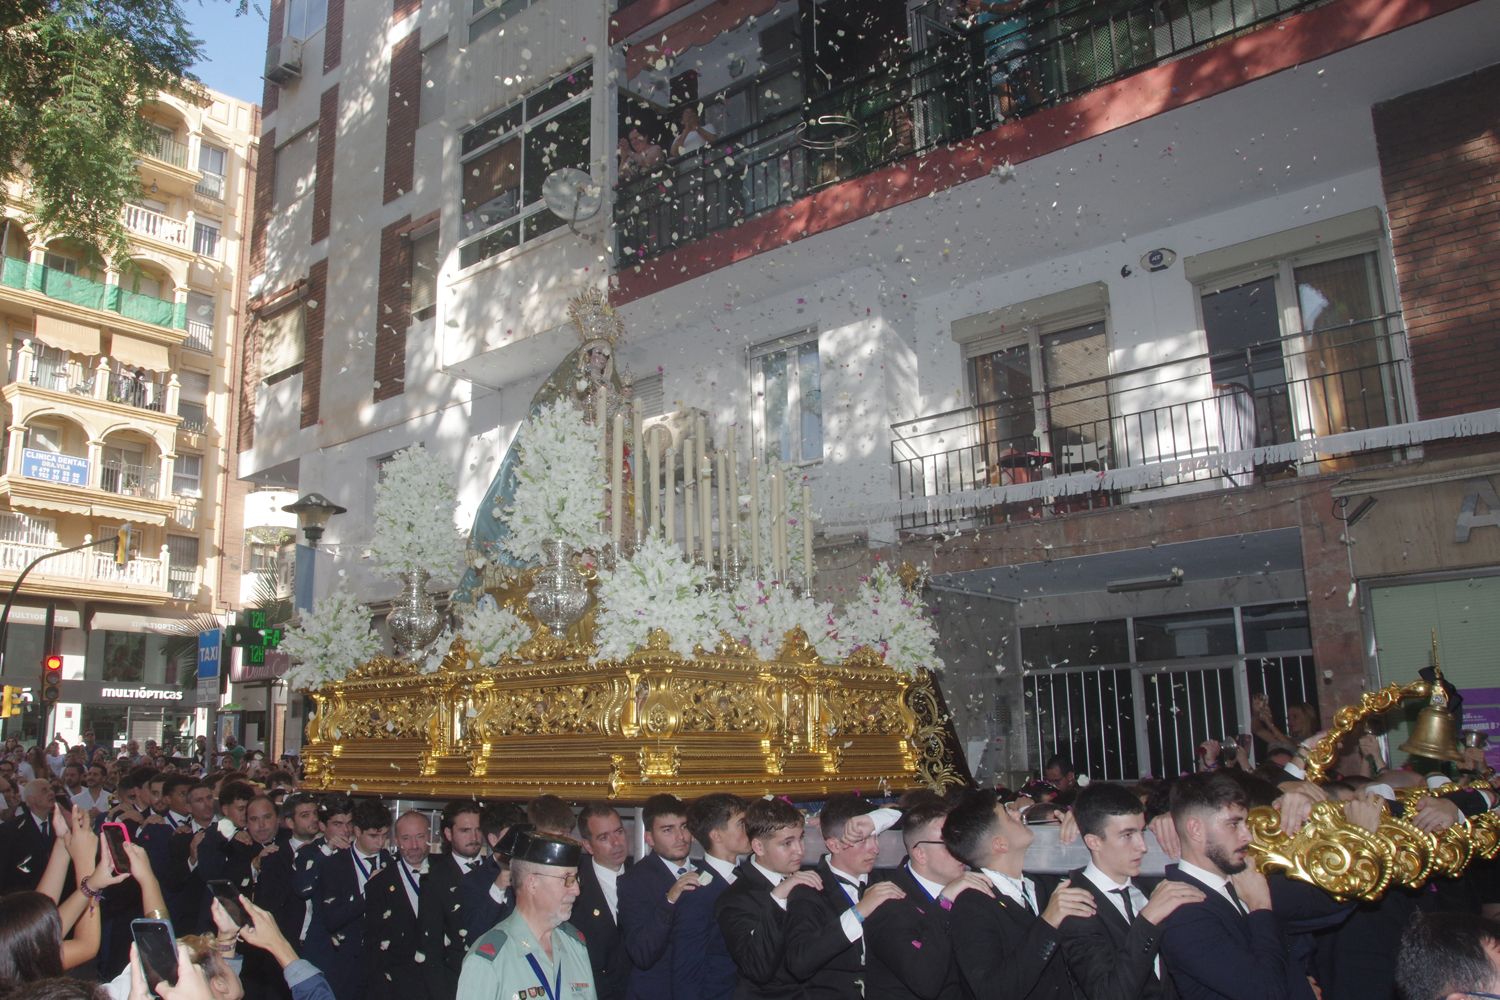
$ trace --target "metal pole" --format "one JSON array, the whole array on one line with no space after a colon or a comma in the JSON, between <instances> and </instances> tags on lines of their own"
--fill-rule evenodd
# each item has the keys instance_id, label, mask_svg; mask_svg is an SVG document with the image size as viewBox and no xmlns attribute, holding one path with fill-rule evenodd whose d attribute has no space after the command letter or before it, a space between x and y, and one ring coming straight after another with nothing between
<instances>
[{"instance_id":1,"label":"metal pole","mask_svg":"<svg viewBox=\"0 0 1500 1000\"><path fill-rule=\"evenodd\" d=\"M48 654L52 649L55 609L55 601L48 600L44 620L44 656ZM54 702L47 710L46 717L41 720L41 730L38 737L44 742L49 742L51 737L55 737L56 703Z\"/></svg>"}]
</instances>

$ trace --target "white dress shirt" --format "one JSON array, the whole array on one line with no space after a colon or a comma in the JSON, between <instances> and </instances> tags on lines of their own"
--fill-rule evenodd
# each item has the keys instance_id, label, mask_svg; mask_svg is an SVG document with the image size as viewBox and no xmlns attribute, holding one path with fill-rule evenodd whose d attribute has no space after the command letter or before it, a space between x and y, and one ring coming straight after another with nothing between
<instances>
[{"instance_id":1,"label":"white dress shirt","mask_svg":"<svg viewBox=\"0 0 1500 1000\"><path fill-rule=\"evenodd\" d=\"M1037 897L1034 883L1030 878L1023 876L1019 879L992 869L982 868L982 872L1002 895L1031 912L1040 913L1035 904Z\"/></svg>"},{"instance_id":2,"label":"white dress shirt","mask_svg":"<svg viewBox=\"0 0 1500 1000\"><path fill-rule=\"evenodd\" d=\"M703 861L727 882L732 885L737 877L735 873L735 863L723 860L710 855L705 855Z\"/></svg>"},{"instance_id":3,"label":"white dress shirt","mask_svg":"<svg viewBox=\"0 0 1500 1000\"><path fill-rule=\"evenodd\" d=\"M868 875L855 876L834 868L830 862L828 866L838 881L839 886L851 904L851 909L843 911L840 917L840 923L847 939L850 943L862 939L862 921L852 909L858 905L861 892L868 882Z\"/></svg>"},{"instance_id":4,"label":"white dress shirt","mask_svg":"<svg viewBox=\"0 0 1500 1000\"><path fill-rule=\"evenodd\" d=\"M1179 871L1197 880L1210 889L1216 892L1239 911L1244 914L1247 909L1241 902L1237 903L1234 897L1230 895L1228 888L1229 880L1222 875L1205 870L1183 859L1178 864Z\"/></svg>"},{"instance_id":5,"label":"white dress shirt","mask_svg":"<svg viewBox=\"0 0 1500 1000\"><path fill-rule=\"evenodd\" d=\"M760 864L752 857L751 864L760 874L770 882L774 891L787 876L766 868ZM787 903L785 899L778 897L773 894L772 899L784 912L787 908Z\"/></svg>"},{"instance_id":6,"label":"white dress shirt","mask_svg":"<svg viewBox=\"0 0 1500 1000\"><path fill-rule=\"evenodd\" d=\"M617 882L620 875L623 871L623 866L617 870L610 869L600 864L595 858L591 862L603 895L613 918L618 923L618 891Z\"/></svg>"},{"instance_id":7,"label":"white dress shirt","mask_svg":"<svg viewBox=\"0 0 1500 1000\"><path fill-rule=\"evenodd\" d=\"M1092 862L1083 869L1083 876L1095 885L1128 923L1133 923L1139 917L1148 900L1144 893L1128 879L1123 883L1116 883ZM1119 889L1126 889L1130 895L1132 912L1127 914ZM1154 962L1154 970L1158 980L1162 975L1159 955Z\"/></svg>"}]
</instances>

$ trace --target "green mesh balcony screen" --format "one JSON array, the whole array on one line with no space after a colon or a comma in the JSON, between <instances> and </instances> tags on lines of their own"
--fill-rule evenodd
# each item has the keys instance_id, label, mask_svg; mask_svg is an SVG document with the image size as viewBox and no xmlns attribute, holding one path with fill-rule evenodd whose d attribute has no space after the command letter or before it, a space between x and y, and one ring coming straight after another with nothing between
<instances>
[{"instance_id":1,"label":"green mesh balcony screen","mask_svg":"<svg viewBox=\"0 0 1500 1000\"><path fill-rule=\"evenodd\" d=\"M92 279L50 268L43 268L42 291L50 297L81 306L96 309L104 309L105 291L105 284Z\"/></svg>"},{"instance_id":2,"label":"green mesh balcony screen","mask_svg":"<svg viewBox=\"0 0 1500 1000\"><path fill-rule=\"evenodd\" d=\"M148 295L122 290L120 294L119 312L123 316L159 326L170 327L174 326L174 305L173 301L158 299Z\"/></svg>"}]
</instances>

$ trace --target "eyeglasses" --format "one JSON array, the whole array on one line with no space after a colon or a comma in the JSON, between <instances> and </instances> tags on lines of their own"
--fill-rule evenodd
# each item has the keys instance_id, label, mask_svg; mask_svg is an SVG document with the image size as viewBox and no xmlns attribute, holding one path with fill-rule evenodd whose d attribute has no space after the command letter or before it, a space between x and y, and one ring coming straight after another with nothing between
<instances>
[{"instance_id":1,"label":"eyeglasses","mask_svg":"<svg viewBox=\"0 0 1500 1000\"><path fill-rule=\"evenodd\" d=\"M561 879L566 887L570 887L575 886L578 882L578 876L576 872L573 872L562 875L555 875L551 873L543 872L533 872L533 874L551 878Z\"/></svg>"}]
</instances>

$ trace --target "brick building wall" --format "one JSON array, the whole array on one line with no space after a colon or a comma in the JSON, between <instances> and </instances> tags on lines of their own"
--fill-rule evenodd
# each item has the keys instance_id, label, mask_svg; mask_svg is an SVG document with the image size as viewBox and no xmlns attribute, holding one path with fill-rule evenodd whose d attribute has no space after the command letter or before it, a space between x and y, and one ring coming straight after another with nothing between
<instances>
[{"instance_id":1,"label":"brick building wall","mask_svg":"<svg viewBox=\"0 0 1500 1000\"><path fill-rule=\"evenodd\" d=\"M310 243L317 244L329 236L331 225L336 141L338 128L338 96L339 88L337 83L321 94L319 112Z\"/></svg>"},{"instance_id":2,"label":"brick building wall","mask_svg":"<svg viewBox=\"0 0 1500 1000\"><path fill-rule=\"evenodd\" d=\"M319 421L321 378L323 359L323 339L326 310L327 260L323 259L309 267L304 325L304 352L300 406L300 427L305 428L316 425Z\"/></svg>"},{"instance_id":3,"label":"brick building wall","mask_svg":"<svg viewBox=\"0 0 1500 1000\"><path fill-rule=\"evenodd\" d=\"M1500 103L1500 63L1475 73L1374 106L1373 117L1383 186L1389 214L1392 245L1410 343L1419 416L1429 418L1487 409L1497 404L1494 386L1500 381L1500 316L1494 309L1500 265Z\"/></svg>"},{"instance_id":4,"label":"brick building wall","mask_svg":"<svg viewBox=\"0 0 1500 1000\"><path fill-rule=\"evenodd\" d=\"M420 31L414 31L392 47L385 143L384 191L383 202L390 203L412 188L415 156L415 138L418 125L422 85Z\"/></svg>"},{"instance_id":5,"label":"brick building wall","mask_svg":"<svg viewBox=\"0 0 1500 1000\"><path fill-rule=\"evenodd\" d=\"M406 343L406 333L410 323L410 285L411 267L410 242L407 236L410 228L410 216L403 216L382 229L380 245L380 270L378 279L377 294L373 398L377 402L401 394L404 388Z\"/></svg>"}]
</instances>

